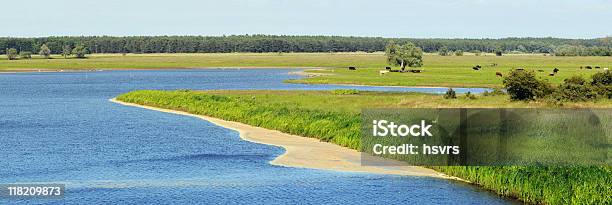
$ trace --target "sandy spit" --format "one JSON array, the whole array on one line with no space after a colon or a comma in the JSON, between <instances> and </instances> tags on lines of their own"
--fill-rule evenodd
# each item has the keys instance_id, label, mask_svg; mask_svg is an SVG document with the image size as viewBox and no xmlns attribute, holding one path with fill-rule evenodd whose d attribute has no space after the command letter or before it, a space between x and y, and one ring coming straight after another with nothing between
<instances>
[{"instance_id":1,"label":"sandy spit","mask_svg":"<svg viewBox=\"0 0 612 205\"><path fill-rule=\"evenodd\" d=\"M297 136L276 131L248 125L242 123L224 120L206 116L192 114L185 112L147 106L123 102L111 98L110 101L115 103L158 111L195 117L208 121L219 126L238 131L242 139L251 142L282 147L287 151L270 162L274 165L290 167L307 168L324 170L339 171L358 172L380 174L388 174L410 176L421 176L454 179L461 180L426 168L417 166L409 166L403 162L375 157L371 157L391 166L362 166L360 162L362 156L360 152L344 147L330 143L325 142L321 142L317 139Z\"/></svg>"}]
</instances>

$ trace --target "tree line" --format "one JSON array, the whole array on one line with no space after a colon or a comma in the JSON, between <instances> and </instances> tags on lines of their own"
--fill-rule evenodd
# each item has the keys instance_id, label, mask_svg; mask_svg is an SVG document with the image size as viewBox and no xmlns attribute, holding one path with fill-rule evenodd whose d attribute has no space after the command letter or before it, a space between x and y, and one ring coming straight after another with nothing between
<instances>
[{"instance_id":1,"label":"tree line","mask_svg":"<svg viewBox=\"0 0 612 205\"><path fill-rule=\"evenodd\" d=\"M392 41L402 45L409 42L420 48L425 52L437 52L441 49L448 49L448 51L485 52L507 52L546 53L564 55L597 55L610 56L612 52L612 37L592 39L531 38L476 39L426 39L404 38L358 37L326 36L286 36L264 35L234 35L230 36L132 36L124 37L102 36L60 37L17 38L7 37L0 37L0 54L6 54L9 49L13 48L18 52L24 52L39 53L42 45L46 45L50 50L51 54L63 54L66 49L71 50L78 46L83 46L88 53L219 53L242 52L349 52L362 51L366 52L385 51L385 46Z\"/></svg>"}]
</instances>

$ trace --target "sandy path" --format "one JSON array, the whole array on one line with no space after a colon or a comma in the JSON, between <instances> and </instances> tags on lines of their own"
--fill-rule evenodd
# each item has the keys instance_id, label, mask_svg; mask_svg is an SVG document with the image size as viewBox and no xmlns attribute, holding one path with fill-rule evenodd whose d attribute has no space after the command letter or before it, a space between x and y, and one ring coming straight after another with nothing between
<instances>
[{"instance_id":1,"label":"sandy path","mask_svg":"<svg viewBox=\"0 0 612 205\"><path fill-rule=\"evenodd\" d=\"M124 105L137 107L170 113L196 117L226 128L238 131L242 139L252 142L283 147L287 151L269 163L280 166L318 169L325 170L374 173L377 174L388 174L412 176L423 176L445 178L452 178L433 170L417 166L408 166L402 162L375 157L373 158L387 164L391 164L394 166L362 166L360 162L362 157L360 152L354 150L330 143L322 142L316 139L297 136L284 133L277 131L252 126L237 122L228 121L211 117L191 114L185 112L127 103L112 99L109 101Z\"/></svg>"}]
</instances>

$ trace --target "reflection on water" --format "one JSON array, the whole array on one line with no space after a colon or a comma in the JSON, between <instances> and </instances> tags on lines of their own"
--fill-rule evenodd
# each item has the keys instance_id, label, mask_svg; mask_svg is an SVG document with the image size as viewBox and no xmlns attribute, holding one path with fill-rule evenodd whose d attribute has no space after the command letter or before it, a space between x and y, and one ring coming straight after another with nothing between
<instances>
[{"instance_id":1,"label":"reflection on water","mask_svg":"<svg viewBox=\"0 0 612 205\"><path fill-rule=\"evenodd\" d=\"M140 89L335 89L347 86L284 84L283 80L297 77L286 74L291 70L174 70L170 71L112 71L96 72L0 74L0 150L0 183L50 182L67 184L66 198L62 200L8 201L0 199L0 203L139 203L316 203L462 203L491 204L508 202L493 195L463 184L439 179L364 174L324 171L273 166L267 163L283 152L281 148L241 141L237 133L196 118L112 104L108 99L125 92ZM372 90L415 91L408 88L358 87L353 88ZM445 89L424 88L423 92L444 92Z\"/></svg>"}]
</instances>

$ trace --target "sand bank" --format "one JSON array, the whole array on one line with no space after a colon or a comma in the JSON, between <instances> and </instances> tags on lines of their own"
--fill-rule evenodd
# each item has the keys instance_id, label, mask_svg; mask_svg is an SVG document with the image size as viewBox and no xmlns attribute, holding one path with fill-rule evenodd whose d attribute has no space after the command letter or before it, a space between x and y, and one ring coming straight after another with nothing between
<instances>
[{"instance_id":1,"label":"sand bank","mask_svg":"<svg viewBox=\"0 0 612 205\"><path fill-rule=\"evenodd\" d=\"M318 169L325 170L357 172L362 172L380 174L388 174L412 176L423 176L445 178L452 178L430 169L416 166L408 166L403 162L376 157L372 157L386 164L393 164L393 166L362 166L360 162L362 156L360 152L334 144L320 141L316 139L297 136L276 131L252 126L237 122L228 121L211 117L191 114L185 112L127 103L112 99L109 101L124 105L189 116L196 117L226 128L238 131L242 139L252 142L282 147L287 151L270 162L271 164L281 166Z\"/></svg>"}]
</instances>

